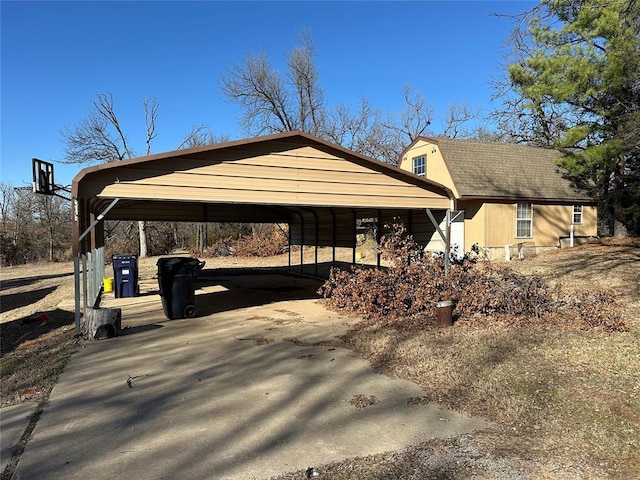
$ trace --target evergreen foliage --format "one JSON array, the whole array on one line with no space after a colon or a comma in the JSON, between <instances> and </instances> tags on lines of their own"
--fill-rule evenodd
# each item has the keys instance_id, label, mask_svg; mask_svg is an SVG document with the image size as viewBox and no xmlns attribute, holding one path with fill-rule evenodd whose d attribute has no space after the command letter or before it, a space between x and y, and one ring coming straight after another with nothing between
<instances>
[{"instance_id":1,"label":"evergreen foliage","mask_svg":"<svg viewBox=\"0 0 640 480\"><path fill-rule=\"evenodd\" d=\"M515 36L515 47L519 58L508 67L510 85L518 99L510 103L511 113L520 112L517 118L504 112L503 119L520 118L519 127L528 131L520 137L533 142L562 149L568 154L561 164L578 186L591 190L601 203L604 220L617 236L640 233L640 6L636 0L543 0L540 6L524 15L526 29L521 37Z\"/></svg>"}]
</instances>

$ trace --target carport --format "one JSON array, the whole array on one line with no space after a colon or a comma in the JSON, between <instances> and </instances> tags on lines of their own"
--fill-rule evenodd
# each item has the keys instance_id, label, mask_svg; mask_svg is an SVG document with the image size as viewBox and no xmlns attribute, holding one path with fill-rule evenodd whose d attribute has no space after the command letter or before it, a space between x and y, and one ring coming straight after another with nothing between
<instances>
[{"instance_id":1,"label":"carport","mask_svg":"<svg viewBox=\"0 0 640 480\"><path fill-rule=\"evenodd\" d=\"M333 247L334 259L336 246L352 248L354 263L358 222L363 219L374 219L379 236L383 225L399 217L419 244L426 245L438 231L431 210L440 211L439 220L453 207L453 194L446 187L302 132L288 132L278 134L181 150L89 167L80 171L72 183L73 217L73 254L78 272L87 255L104 262L98 253L104 246L103 220L131 220L205 222L279 223L288 225L290 246L315 246L314 270L308 273L317 275L317 247ZM88 291L99 292L100 276L94 275L97 279L91 289L91 281L84 280L84 307L94 304ZM80 280L76 274L76 319L79 315ZM300 248L300 270L304 273L303 248Z\"/></svg>"}]
</instances>

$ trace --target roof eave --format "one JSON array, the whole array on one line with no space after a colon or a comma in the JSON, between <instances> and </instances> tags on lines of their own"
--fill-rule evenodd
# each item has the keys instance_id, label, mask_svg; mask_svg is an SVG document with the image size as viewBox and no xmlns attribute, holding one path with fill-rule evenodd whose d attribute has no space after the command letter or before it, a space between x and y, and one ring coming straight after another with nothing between
<instances>
[{"instance_id":1,"label":"roof eave","mask_svg":"<svg viewBox=\"0 0 640 480\"><path fill-rule=\"evenodd\" d=\"M583 197L555 197L523 196L509 195L501 196L479 195L463 195L456 199L459 201L512 201L523 202L528 201L528 202L551 203L565 203L569 204L571 203L590 204L597 205L597 201L591 198Z\"/></svg>"}]
</instances>

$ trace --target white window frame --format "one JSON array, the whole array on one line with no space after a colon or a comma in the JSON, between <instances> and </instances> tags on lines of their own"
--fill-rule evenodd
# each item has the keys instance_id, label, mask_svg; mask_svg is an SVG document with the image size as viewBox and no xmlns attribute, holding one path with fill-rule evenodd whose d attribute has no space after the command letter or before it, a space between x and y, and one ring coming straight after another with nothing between
<instances>
[{"instance_id":1,"label":"white window frame","mask_svg":"<svg viewBox=\"0 0 640 480\"><path fill-rule=\"evenodd\" d=\"M427 169L426 160L426 155L420 155L422 156L414 157L412 160L412 172L417 175L426 177L426 167ZM418 161L421 160L421 169L417 168L418 166L417 161ZM422 170L421 172L417 170Z\"/></svg>"},{"instance_id":2,"label":"white window frame","mask_svg":"<svg viewBox=\"0 0 640 480\"><path fill-rule=\"evenodd\" d=\"M516 205L516 230L515 234L516 238L532 238L533 234L533 204L530 202L518 202ZM528 224L528 228L525 227L528 233L518 235L523 229L518 227L524 225ZM522 212L521 206L527 206L528 212ZM523 213L528 213L528 216L522 216Z\"/></svg>"},{"instance_id":3,"label":"white window frame","mask_svg":"<svg viewBox=\"0 0 640 480\"><path fill-rule=\"evenodd\" d=\"M576 225L580 225L583 223L583 219L584 209L582 204L575 204L574 206L573 204L572 217L572 224ZM575 220L578 219L577 221Z\"/></svg>"}]
</instances>

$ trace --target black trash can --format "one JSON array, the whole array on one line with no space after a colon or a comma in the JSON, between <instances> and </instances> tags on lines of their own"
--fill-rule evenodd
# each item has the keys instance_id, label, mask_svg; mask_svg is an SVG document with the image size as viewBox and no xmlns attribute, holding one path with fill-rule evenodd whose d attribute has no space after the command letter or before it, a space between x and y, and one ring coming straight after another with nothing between
<instances>
[{"instance_id":1,"label":"black trash can","mask_svg":"<svg viewBox=\"0 0 640 480\"><path fill-rule=\"evenodd\" d=\"M114 292L116 298L129 297L133 297L137 296L139 292L138 279L138 274L137 255L133 254L119 254L112 257L112 262L114 273Z\"/></svg>"},{"instance_id":2,"label":"black trash can","mask_svg":"<svg viewBox=\"0 0 640 480\"><path fill-rule=\"evenodd\" d=\"M190 318L194 317L196 313L195 304L195 282L198 275L206 263L195 258L183 257L168 257L166 258L160 258L157 263L158 269L158 282L165 315L168 319Z\"/></svg>"}]
</instances>

